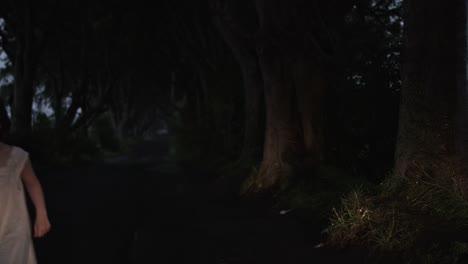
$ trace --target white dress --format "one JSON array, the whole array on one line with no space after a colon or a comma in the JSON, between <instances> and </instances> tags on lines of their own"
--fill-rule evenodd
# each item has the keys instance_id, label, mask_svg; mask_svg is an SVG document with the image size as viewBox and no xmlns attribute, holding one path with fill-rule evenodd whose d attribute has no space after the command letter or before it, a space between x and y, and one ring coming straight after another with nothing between
<instances>
[{"instance_id":1,"label":"white dress","mask_svg":"<svg viewBox=\"0 0 468 264\"><path fill-rule=\"evenodd\" d=\"M0 264L36 264L36 259L31 234L31 227L25 197L23 185L20 175L28 158L28 153L21 148L13 146L6 162L4 166L0 167Z\"/></svg>"}]
</instances>

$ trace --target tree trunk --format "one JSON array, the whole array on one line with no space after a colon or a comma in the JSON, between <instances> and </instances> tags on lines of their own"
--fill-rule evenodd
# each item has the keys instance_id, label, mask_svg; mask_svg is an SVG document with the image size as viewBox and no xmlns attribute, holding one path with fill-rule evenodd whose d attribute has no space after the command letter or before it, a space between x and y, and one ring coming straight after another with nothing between
<instances>
[{"instance_id":1,"label":"tree trunk","mask_svg":"<svg viewBox=\"0 0 468 264\"><path fill-rule=\"evenodd\" d=\"M457 116L456 114L458 131L457 134L456 143L457 149L461 156L463 164L468 164L468 81L467 53L468 29L468 19L467 21L468 5L466 0L458 0L460 8L458 8L456 16L457 20L457 27L456 40L458 44L457 67Z\"/></svg>"},{"instance_id":2,"label":"tree trunk","mask_svg":"<svg viewBox=\"0 0 468 264\"><path fill-rule=\"evenodd\" d=\"M265 130L265 108L263 84L259 67L255 60L241 63L241 67L243 76L244 92L245 103L244 110L244 133L243 146L240 158L241 163L247 165L258 160L261 156L263 144L263 133Z\"/></svg>"},{"instance_id":3,"label":"tree trunk","mask_svg":"<svg viewBox=\"0 0 468 264\"><path fill-rule=\"evenodd\" d=\"M314 168L323 158L322 148L323 142L323 111L322 107L323 95L328 85L325 76L318 63L303 58L294 64L295 83L298 106L301 117L304 145L304 164L308 167Z\"/></svg>"},{"instance_id":4,"label":"tree trunk","mask_svg":"<svg viewBox=\"0 0 468 264\"><path fill-rule=\"evenodd\" d=\"M293 3L276 0L255 0L256 19L246 18L245 13L236 9L236 0L224 6L219 3L219 13L224 14L224 19L218 18L217 22L221 32L237 59L242 70L246 92L246 115L244 151L258 145L256 132L261 126L259 121L264 112L258 109L260 98L264 98L264 104L266 115L265 138L263 148L263 159L258 172L253 172L243 187L242 193L258 193L270 191L278 187L283 188L297 169L306 163L312 167L316 166L322 159L322 149L323 135L322 131L323 117L322 101L324 92L328 84L321 62L323 51L322 43L316 39L313 44L308 43L309 36L325 32L330 35L330 28L325 28L322 15L327 19L341 21L345 11L352 6L347 3L342 11L333 10L336 19L322 14L321 4L315 1L293 1ZM258 31L247 29L246 24L251 25L258 22ZM311 13L318 17L309 19ZM309 27L312 23L317 27ZM259 88L263 85L263 93Z\"/></svg>"},{"instance_id":5,"label":"tree trunk","mask_svg":"<svg viewBox=\"0 0 468 264\"><path fill-rule=\"evenodd\" d=\"M237 23L239 19L236 15L240 10L233 10L234 6L230 6L231 9L227 8L230 13L224 14L232 19L219 16L215 17L215 23L220 33L232 51L240 67L243 81L244 97L244 123L243 144L241 153L239 159L240 166L250 165L261 157L265 127L265 105L264 98L263 83L257 55L255 49L255 45L253 41L245 37L242 32L235 32L241 27L238 25L233 25L232 17L236 17Z\"/></svg>"},{"instance_id":6,"label":"tree trunk","mask_svg":"<svg viewBox=\"0 0 468 264\"><path fill-rule=\"evenodd\" d=\"M209 104L208 95L209 86L208 79L208 72L200 66L198 66L198 73L199 85L194 86L196 97L196 104L198 130L202 133L206 133L205 132L210 130L212 122L213 121L210 114L209 108L210 108Z\"/></svg>"},{"instance_id":7,"label":"tree trunk","mask_svg":"<svg viewBox=\"0 0 468 264\"><path fill-rule=\"evenodd\" d=\"M319 163L321 156L322 134L321 130L322 122L322 111L321 102L326 83L318 66L306 55L308 47L302 42L306 33L300 25L291 22L296 15L296 6L291 7L280 1L255 0L260 25L257 51L264 87L266 114L266 124L264 150L259 172L247 181L243 191L257 193L281 189L287 185L290 179L305 162L315 166ZM299 30L291 34L286 32L286 28L295 26Z\"/></svg>"},{"instance_id":8,"label":"tree trunk","mask_svg":"<svg viewBox=\"0 0 468 264\"><path fill-rule=\"evenodd\" d=\"M271 190L278 187L281 188L287 184L289 177L293 175L300 159L303 145L302 140L300 123L296 106L296 96L294 88L293 76L290 70L291 64L279 48L264 41L259 54L259 60L264 83L265 102L266 110L266 120L265 139L263 157L259 172L254 178L247 182L245 192L259 193Z\"/></svg>"},{"instance_id":9,"label":"tree trunk","mask_svg":"<svg viewBox=\"0 0 468 264\"><path fill-rule=\"evenodd\" d=\"M396 155L396 174L405 177L416 177L421 168L430 172L448 157L457 156L456 143L460 131L457 127L457 113L462 109L466 109L466 94L457 102L457 93L461 92L457 87L457 60L458 53L456 37L457 20L454 15L462 1L408 0L405 4L405 29L404 50L402 68L402 86L399 131Z\"/></svg>"},{"instance_id":10,"label":"tree trunk","mask_svg":"<svg viewBox=\"0 0 468 264\"><path fill-rule=\"evenodd\" d=\"M32 128L31 120L32 122L32 105L34 93L34 76L35 62L33 56L33 33L31 17L31 11L29 6L26 4L21 9L23 19L18 25L18 33L17 31L18 43L15 59L15 70L14 74L15 80L14 97L12 113L12 132L15 138L21 142L27 139L31 132Z\"/></svg>"}]
</instances>

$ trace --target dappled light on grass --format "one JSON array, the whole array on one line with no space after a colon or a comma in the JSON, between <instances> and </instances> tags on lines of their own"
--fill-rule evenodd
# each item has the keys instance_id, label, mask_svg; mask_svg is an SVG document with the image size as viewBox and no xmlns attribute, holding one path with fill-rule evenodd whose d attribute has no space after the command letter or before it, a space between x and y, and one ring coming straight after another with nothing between
<instances>
[{"instance_id":1,"label":"dappled light on grass","mask_svg":"<svg viewBox=\"0 0 468 264\"><path fill-rule=\"evenodd\" d=\"M411 178L404 178L395 175L388 178L374 194L360 189L355 189L342 199L341 206L332 210L330 232L327 246L340 248L349 247L362 247L371 249L371 253L377 256L394 255L399 255L405 259L419 260L429 258L439 259L442 255L454 262L467 254L468 239L463 238L468 230L468 204L465 194L467 187L465 179L457 173L457 169L453 163L444 162L431 167L432 174L427 173L427 169L416 165Z\"/></svg>"},{"instance_id":2,"label":"dappled light on grass","mask_svg":"<svg viewBox=\"0 0 468 264\"><path fill-rule=\"evenodd\" d=\"M380 206L376 204L370 196L360 189L356 189L343 198L340 208L333 208L333 212L331 218L330 236L329 243L334 246L343 247L357 245L371 248L372 252L381 251L403 250L405 247L404 243L410 243L413 238L414 232L418 228L415 226L409 226L404 217L397 208L397 204L386 206Z\"/></svg>"}]
</instances>

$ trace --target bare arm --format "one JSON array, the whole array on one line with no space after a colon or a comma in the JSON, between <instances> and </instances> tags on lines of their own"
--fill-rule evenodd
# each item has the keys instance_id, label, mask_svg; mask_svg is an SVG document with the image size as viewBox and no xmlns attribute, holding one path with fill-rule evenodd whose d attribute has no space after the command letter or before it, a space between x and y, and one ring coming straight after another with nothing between
<instances>
[{"instance_id":1,"label":"bare arm","mask_svg":"<svg viewBox=\"0 0 468 264\"><path fill-rule=\"evenodd\" d=\"M40 183L32 167L30 160L28 159L25 164L25 165L21 174L22 179L32 201L35 207L36 215L36 219L34 227L34 237L41 237L47 233L50 229L50 225L47 212L43 191Z\"/></svg>"}]
</instances>

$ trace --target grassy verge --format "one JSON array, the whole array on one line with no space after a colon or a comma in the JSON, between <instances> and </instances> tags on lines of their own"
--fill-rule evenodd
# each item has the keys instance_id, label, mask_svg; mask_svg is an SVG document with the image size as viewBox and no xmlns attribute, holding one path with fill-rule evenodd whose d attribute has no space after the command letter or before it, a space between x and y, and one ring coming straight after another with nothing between
<instances>
[{"instance_id":1,"label":"grassy verge","mask_svg":"<svg viewBox=\"0 0 468 264\"><path fill-rule=\"evenodd\" d=\"M467 182L455 168L453 164L445 163L430 169L416 166L412 172L411 177L391 176L379 186L373 192L365 189L355 189L342 198L339 206L334 208L331 217L330 235L327 242L327 247L338 248L354 248L369 252L369 258L379 263L389 263L396 261L403 263L468 263L468 215Z\"/></svg>"}]
</instances>

